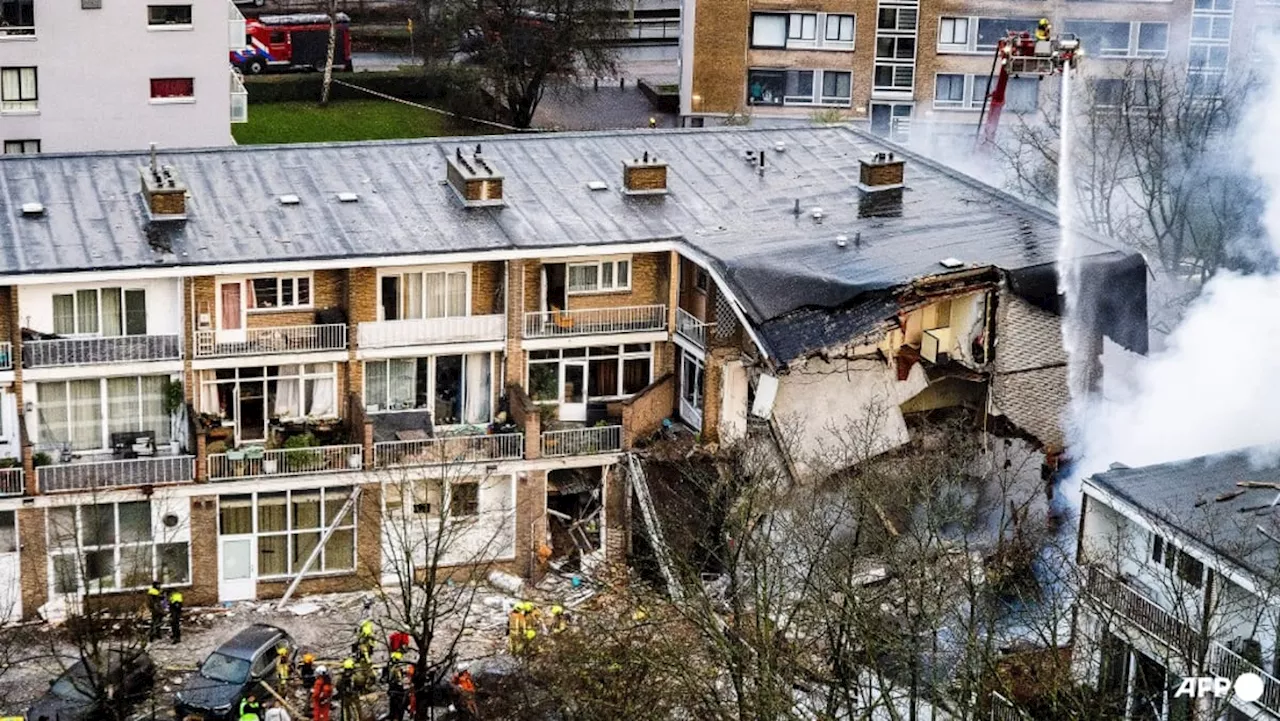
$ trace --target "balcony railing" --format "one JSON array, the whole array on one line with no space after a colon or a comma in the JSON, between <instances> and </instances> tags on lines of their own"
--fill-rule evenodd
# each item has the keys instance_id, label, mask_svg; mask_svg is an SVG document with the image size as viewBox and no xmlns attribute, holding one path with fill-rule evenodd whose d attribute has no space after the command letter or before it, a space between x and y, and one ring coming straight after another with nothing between
<instances>
[{"instance_id":1,"label":"balcony railing","mask_svg":"<svg viewBox=\"0 0 1280 721\"><path fill-rule=\"evenodd\" d=\"M249 119L248 105L249 95L240 72L234 68L230 68L230 123L247 123Z\"/></svg>"},{"instance_id":2,"label":"balcony railing","mask_svg":"<svg viewBox=\"0 0 1280 721\"><path fill-rule=\"evenodd\" d=\"M118 487L191 482L194 478L194 458L190 456L162 456L153 458L85 462L78 462L38 467L36 471L39 488L44 493L91 490Z\"/></svg>"},{"instance_id":3,"label":"balcony railing","mask_svg":"<svg viewBox=\"0 0 1280 721\"><path fill-rule=\"evenodd\" d=\"M505 337L506 329L505 316L501 314L400 320L361 323L358 327L358 340L361 348L379 348L450 343L490 341L502 341Z\"/></svg>"},{"instance_id":4,"label":"balcony railing","mask_svg":"<svg viewBox=\"0 0 1280 721\"><path fill-rule=\"evenodd\" d=\"M701 321L691 314L677 307L676 316L676 330L679 335L693 343L700 348L706 348L706 335L709 324Z\"/></svg>"},{"instance_id":5,"label":"balcony railing","mask_svg":"<svg viewBox=\"0 0 1280 721\"><path fill-rule=\"evenodd\" d=\"M567 456L617 452L621 450L622 426L612 425L551 431L543 432L541 438L541 454L545 457Z\"/></svg>"},{"instance_id":6,"label":"balcony railing","mask_svg":"<svg viewBox=\"0 0 1280 721\"><path fill-rule=\"evenodd\" d=\"M556 337L595 334L612 334L663 330L666 326L666 305L649 305L612 308L573 310L559 310L524 313L524 338Z\"/></svg>"},{"instance_id":7,"label":"balcony railing","mask_svg":"<svg viewBox=\"0 0 1280 721\"><path fill-rule=\"evenodd\" d=\"M343 324L329 324L245 329L242 340L227 340L228 331L201 330L195 333L195 357L245 356L250 355L307 352L330 350L341 350L347 347L347 326ZM222 339L218 338L219 333L224 334Z\"/></svg>"},{"instance_id":8,"label":"balcony railing","mask_svg":"<svg viewBox=\"0 0 1280 721\"><path fill-rule=\"evenodd\" d=\"M418 440L379 442L375 446L375 463L378 468L407 467L461 464L505 460L517 460L523 457L523 434L519 433L466 436L450 436Z\"/></svg>"},{"instance_id":9,"label":"balcony railing","mask_svg":"<svg viewBox=\"0 0 1280 721\"><path fill-rule=\"evenodd\" d=\"M1265 708L1273 714L1280 715L1280 680L1265 672L1249 661L1218 642L1212 642L1209 647L1206 662L1206 670L1210 675L1236 680L1242 673L1251 672L1263 679L1263 694L1255 703Z\"/></svg>"},{"instance_id":10,"label":"balcony railing","mask_svg":"<svg viewBox=\"0 0 1280 721\"><path fill-rule=\"evenodd\" d=\"M0 370L9 370L13 368L13 355L12 344L9 342L0 342Z\"/></svg>"},{"instance_id":11,"label":"balcony railing","mask_svg":"<svg viewBox=\"0 0 1280 721\"><path fill-rule=\"evenodd\" d=\"M0 469L0 496L5 496L22 495L24 492L24 473L22 468L18 467Z\"/></svg>"},{"instance_id":12,"label":"balcony railing","mask_svg":"<svg viewBox=\"0 0 1280 721\"><path fill-rule=\"evenodd\" d=\"M178 335L144 335L82 338L69 338L27 341L23 343L23 366L29 368L101 364L125 363L181 359L180 344Z\"/></svg>"},{"instance_id":13,"label":"balcony railing","mask_svg":"<svg viewBox=\"0 0 1280 721\"><path fill-rule=\"evenodd\" d=\"M208 470L210 480L223 480L243 478L300 475L343 472L360 470L363 466L361 446L356 444L272 450L251 449L208 455Z\"/></svg>"},{"instance_id":14,"label":"balcony railing","mask_svg":"<svg viewBox=\"0 0 1280 721\"><path fill-rule=\"evenodd\" d=\"M233 51L243 49L246 45L246 19L239 9L232 0L227 0L228 10L228 48Z\"/></svg>"}]
</instances>

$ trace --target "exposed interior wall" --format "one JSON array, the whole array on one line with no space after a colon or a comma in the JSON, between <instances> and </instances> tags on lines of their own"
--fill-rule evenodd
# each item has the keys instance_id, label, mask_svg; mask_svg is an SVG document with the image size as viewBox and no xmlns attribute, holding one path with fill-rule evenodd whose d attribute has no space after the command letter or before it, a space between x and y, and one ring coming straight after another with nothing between
<instances>
[{"instance_id":1,"label":"exposed interior wall","mask_svg":"<svg viewBox=\"0 0 1280 721\"><path fill-rule=\"evenodd\" d=\"M745 438L747 430L748 398L748 374L741 359L726 361L723 367L721 398L721 408L719 422L719 433L722 442L726 443Z\"/></svg>"},{"instance_id":2,"label":"exposed interior wall","mask_svg":"<svg viewBox=\"0 0 1280 721\"><path fill-rule=\"evenodd\" d=\"M996 317L995 343L990 411L996 415L1005 415L1015 425L1031 434L1043 444L1060 447L1064 444L1063 416L1069 400L1066 363L1067 357L1062 344L1060 318L1031 304L1004 289L1000 295Z\"/></svg>"}]
</instances>

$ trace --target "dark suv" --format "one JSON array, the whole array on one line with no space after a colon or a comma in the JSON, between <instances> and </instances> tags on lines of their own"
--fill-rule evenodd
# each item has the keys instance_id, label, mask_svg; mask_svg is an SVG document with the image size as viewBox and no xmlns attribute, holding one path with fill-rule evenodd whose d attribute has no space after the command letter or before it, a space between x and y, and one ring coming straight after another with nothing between
<instances>
[{"instance_id":1,"label":"dark suv","mask_svg":"<svg viewBox=\"0 0 1280 721\"><path fill-rule=\"evenodd\" d=\"M195 718L204 721L232 721L238 717L240 701L252 692L260 700L269 695L258 682L273 682L277 650L282 646L288 649L291 657L295 650L295 643L287 632L277 627L265 624L256 624L242 630L210 654L195 673L188 677L175 697L175 717L179 719Z\"/></svg>"}]
</instances>

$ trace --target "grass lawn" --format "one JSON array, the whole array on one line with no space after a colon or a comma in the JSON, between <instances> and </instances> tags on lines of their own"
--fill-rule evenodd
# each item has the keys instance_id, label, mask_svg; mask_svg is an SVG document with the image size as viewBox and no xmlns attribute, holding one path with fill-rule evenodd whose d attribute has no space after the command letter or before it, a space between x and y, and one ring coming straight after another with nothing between
<instances>
[{"instance_id":1,"label":"grass lawn","mask_svg":"<svg viewBox=\"0 0 1280 721\"><path fill-rule=\"evenodd\" d=\"M334 101L325 109L311 102L249 103L249 122L232 126L233 135L239 144L256 144L368 140L427 137L492 132L442 115L396 102L373 99Z\"/></svg>"}]
</instances>

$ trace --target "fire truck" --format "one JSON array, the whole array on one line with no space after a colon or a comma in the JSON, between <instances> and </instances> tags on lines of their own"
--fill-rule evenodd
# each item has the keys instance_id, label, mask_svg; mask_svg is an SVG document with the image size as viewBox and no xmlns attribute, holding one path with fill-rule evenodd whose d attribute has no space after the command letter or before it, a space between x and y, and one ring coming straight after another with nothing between
<instances>
[{"instance_id":1,"label":"fire truck","mask_svg":"<svg viewBox=\"0 0 1280 721\"><path fill-rule=\"evenodd\" d=\"M255 75L270 71L305 70L323 70L327 58L330 21L327 14L294 14L290 15L264 15L246 23L246 47L230 52L230 63L246 75ZM349 17L340 12L337 17L337 36L333 66L349 72L352 68Z\"/></svg>"},{"instance_id":2,"label":"fire truck","mask_svg":"<svg viewBox=\"0 0 1280 721\"><path fill-rule=\"evenodd\" d=\"M1066 33L1057 37L1048 37L1048 22L1041 20L1045 35L1039 37L1025 31L1011 30L998 41L988 85L991 89L984 99L984 105L979 119L978 144L980 149L994 144L1010 78L1021 77L1034 77L1040 79L1074 70L1077 66L1082 53L1079 40L1074 34Z\"/></svg>"}]
</instances>

